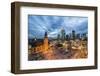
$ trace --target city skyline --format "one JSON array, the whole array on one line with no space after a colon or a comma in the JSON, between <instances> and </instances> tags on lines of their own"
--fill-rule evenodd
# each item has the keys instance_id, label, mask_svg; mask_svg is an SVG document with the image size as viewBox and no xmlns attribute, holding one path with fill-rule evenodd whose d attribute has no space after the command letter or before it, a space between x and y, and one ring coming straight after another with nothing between
<instances>
[{"instance_id":1,"label":"city skyline","mask_svg":"<svg viewBox=\"0 0 100 76\"><path fill-rule=\"evenodd\" d=\"M70 32L73 30L75 30L77 34L78 33L87 33L88 31L87 32L88 28L88 18L86 17L82 17L68 16L45 16L39 15L41 16L37 15L29 15L28 18L28 38L30 39L35 37L39 38L43 38L44 36L44 34L47 30L48 34L48 37L58 37L56 36L60 33L61 29L64 29L66 34L72 33Z\"/></svg>"}]
</instances>

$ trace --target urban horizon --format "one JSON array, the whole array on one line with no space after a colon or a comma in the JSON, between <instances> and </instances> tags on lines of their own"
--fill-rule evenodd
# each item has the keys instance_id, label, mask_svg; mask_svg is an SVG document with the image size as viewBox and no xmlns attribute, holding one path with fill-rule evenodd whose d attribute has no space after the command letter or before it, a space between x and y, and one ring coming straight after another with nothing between
<instances>
[{"instance_id":1,"label":"urban horizon","mask_svg":"<svg viewBox=\"0 0 100 76\"><path fill-rule=\"evenodd\" d=\"M87 38L88 34L87 32L83 33L77 33L75 32L75 38L78 39L76 38L81 38L85 36L86 36ZM68 38L72 39L72 31L74 31L73 29L69 34L66 34L65 32L65 38L70 37ZM54 37L48 37L48 39L57 39L59 35L60 39L61 37L61 33L58 34ZM44 36L43 38L39 38L36 36L32 37L34 38L28 38L31 39L44 39ZM44 32L43 37L45 33L46 32ZM47 31L47 33L48 33L48 32Z\"/></svg>"},{"instance_id":2,"label":"urban horizon","mask_svg":"<svg viewBox=\"0 0 100 76\"><path fill-rule=\"evenodd\" d=\"M77 34L80 33L78 34L88 33L87 29L88 31L88 25L87 27L88 23L88 18L86 17L80 17L66 16L49 16L35 15L29 15L28 18L28 38L31 39L36 37L37 38L41 38L39 39L44 38L44 33L46 32L48 33L48 37L51 38L56 38L60 32L62 28L63 30L64 28L66 35L69 34L74 30Z\"/></svg>"}]
</instances>

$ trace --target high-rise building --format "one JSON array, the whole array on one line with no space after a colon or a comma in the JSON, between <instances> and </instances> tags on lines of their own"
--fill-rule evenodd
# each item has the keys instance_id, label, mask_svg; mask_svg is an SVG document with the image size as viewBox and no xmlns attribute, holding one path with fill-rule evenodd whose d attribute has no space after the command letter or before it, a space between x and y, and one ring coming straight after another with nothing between
<instances>
[{"instance_id":1,"label":"high-rise building","mask_svg":"<svg viewBox=\"0 0 100 76\"><path fill-rule=\"evenodd\" d=\"M69 38L71 41L72 37L72 34L70 32L69 34Z\"/></svg>"},{"instance_id":2,"label":"high-rise building","mask_svg":"<svg viewBox=\"0 0 100 76\"><path fill-rule=\"evenodd\" d=\"M61 32L61 40L65 41L63 40L65 40L65 36L66 34L64 29L62 29Z\"/></svg>"},{"instance_id":3,"label":"high-rise building","mask_svg":"<svg viewBox=\"0 0 100 76\"><path fill-rule=\"evenodd\" d=\"M60 40L60 34L58 34L57 39L58 40Z\"/></svg>"},{"instance_id":4,"label":"high-rise building","mask_svg":"<svg viewBox=\"0 0 100 76\"><path fill-rule=\"evenodd\" d=\"M83 33L82 36L82 40L87 40L87 33Z\"/></svg>"},{"instance_id":5,"label":"high-rise building","mask_svg":"<svg viewBox=\"0 0 100 76\"><path fill-rule=\"evenodd\" d=\"M72 38L74 41L76 37L75 32L76 31L72 30Z\"/></svg>"},{"instance_id":6,"label":"high-rise building","mask_svg":"<svg viewBox=\"0 0 100 76\"><path fill-rule=\"evenodd\" d=\"M69 35L66 35L66 40L69 40L70 39Z\"/></svg>"},{"instance_id":7,"label":"high-rise building","mask_svg":"<svg viewBox=\"0 0 100 76\"><path fill-rule=\"evenodd\" d=\"M76 34L76 39L80 39L80 34Z\"/></svg>"}]
</instances>

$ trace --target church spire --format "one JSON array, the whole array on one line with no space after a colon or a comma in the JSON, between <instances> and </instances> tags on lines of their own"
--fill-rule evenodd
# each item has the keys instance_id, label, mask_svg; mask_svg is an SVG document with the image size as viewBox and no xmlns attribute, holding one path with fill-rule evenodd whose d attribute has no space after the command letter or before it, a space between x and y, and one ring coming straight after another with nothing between
<instances>
[{"instance_id":1,"label":"church spire","mask_svg":"<svg viewBox=\"0 0 100 76\"><path fill-rule=\"evenodd\" d=\"M47 32L45 32L45 38L48 37L47 34Z\"/></svg>"},{"instance_id":2,"label":"church spire","mask_svg":"<svg viewBox=\"0 0 100 76\"><path fill-rule=\"evenodd\" d=\"M44 51L47 51L48 49L48 44L49 46L48 42L48 39L47 32L45 32L44 41Z\"/></svg>"}]
</instances>

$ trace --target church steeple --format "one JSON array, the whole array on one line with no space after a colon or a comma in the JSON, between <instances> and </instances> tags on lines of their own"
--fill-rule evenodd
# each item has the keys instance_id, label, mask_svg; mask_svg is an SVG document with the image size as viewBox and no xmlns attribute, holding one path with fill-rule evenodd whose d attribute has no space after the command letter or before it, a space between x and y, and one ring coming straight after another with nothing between
<instances>
[{"instance_id":1,"label":"church steeple","mask_svg":"<svg viewBox=\"0 0 100 76\"><path fill-rule=\"evenodd\" d=\"M44 35L45 38L48 37L47 34L47 32L45 32L45 37Z\"/></svg>"},{"instance_id":2,"label":"church steeple","mask_svg":"<svg viewBox=\"0 0 100 76\"><path fill-rule=\"evenodd\" d=\"M48 49L48 39L47 32L45 32L44 39L44 51L47 51Z\"/></svg>"}]
</instances>

